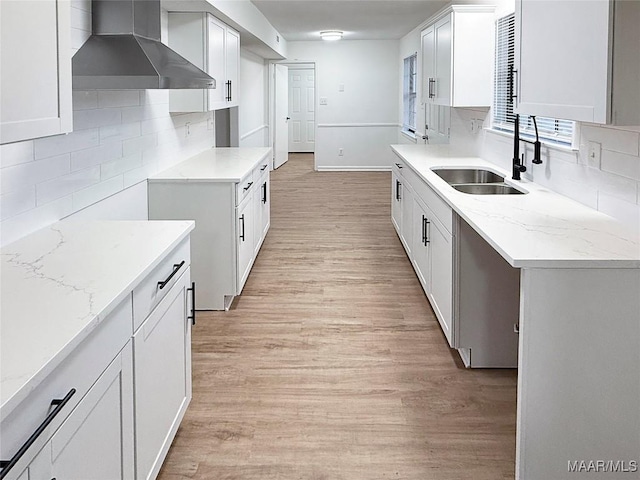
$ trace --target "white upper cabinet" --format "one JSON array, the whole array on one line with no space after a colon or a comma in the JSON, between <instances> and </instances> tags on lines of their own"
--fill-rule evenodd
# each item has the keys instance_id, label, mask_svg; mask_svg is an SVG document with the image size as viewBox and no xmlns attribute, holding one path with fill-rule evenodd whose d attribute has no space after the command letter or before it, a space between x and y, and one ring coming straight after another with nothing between
<instances>
[{"instance_id":1,"label":"white upper cabinet","mask_svg":"<svg viewBox=\"0 0 640 480\"><path fill-rule=\"evenodd\" d=\"M463 6L453 5L438 16L421 32L422 62L422 95L423 103L454 107L491 106L492 100L494 26L493 6Z\"/></svg>"},{"instance_id":2,"label":"white upper cabinet","mask_svg":"<svg viewBox=\"0 0 640 480\"><path fill-rule=\"evenodd\" d=\"M600 0L517 0L516 5L515 110L520 113L603 124L640 125L640 1Z\"/></svg>"},{"instance_id":3,"label":"white upper cabinet","mask_svg":"<svg viewBox=\"0 0 640 480\"><path fill-rule=\"evenodd\" d=\"M169 12L169 21L168 45L178 53L216 79L216 88L204 90L198 89L170 90L170 112L202 112L238 106L240 39L239 33L208 13L199 12L195 13Z\"/></svg>"},{"instance_id":4,"label":"white upper cabinet","mask_svg":"<svg viewBox=\"0 0 640 480\"><path fill-rule=\"evenodd\" d=\"M72 89L70 37L70 3L63 0L36 0L32 1L4 0L0 2L0 68L2 72L2 80L0 88L0 144L70 132L72 128Z\"/></svg>"}]
</instances>

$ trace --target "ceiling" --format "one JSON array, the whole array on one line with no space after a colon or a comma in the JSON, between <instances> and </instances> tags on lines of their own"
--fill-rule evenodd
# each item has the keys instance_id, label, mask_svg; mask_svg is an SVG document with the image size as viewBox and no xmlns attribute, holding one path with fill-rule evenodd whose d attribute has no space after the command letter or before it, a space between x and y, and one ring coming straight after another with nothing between
<instances>
[{"instance_id":1,"label":"ceiling","mask_svg":"<svg viewBox=\"0 0 640 480\"><path fill-rule=\"evenodd\" d=\"M340 30L345 32L344 39L355 40L388 39L399 39L450 2L438 0L350 0L346 1L338 0L250 0L256 6L287 41L320 40L319 32L323 30Z\"/></svg>"}]
</instances>

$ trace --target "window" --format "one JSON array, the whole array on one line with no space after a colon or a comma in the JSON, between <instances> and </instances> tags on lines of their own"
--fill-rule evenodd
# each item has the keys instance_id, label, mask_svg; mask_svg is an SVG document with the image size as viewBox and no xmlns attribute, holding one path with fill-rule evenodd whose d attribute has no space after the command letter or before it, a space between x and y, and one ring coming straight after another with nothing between
<instances>
[{"instance_id":1,"label":"window","mask_svg":"<svg viewBox=\"0 0 640 480\"><path fill-rule=\"evenodd\" d=\"M510 73L514 66L515 52L515 14L511 14L498 20L496 27L496 47L494 85L493 129L512 133L514 129L515 115L513 111L513 103L510 93L512 82L512 77ZM536 117L540 140L547 142L571 146L573 140L574 122L570 121L544 117ZM520 131L522 136L536 136L531 116L520 114Z\"/></svg>"},{"instance_id":2,"label":"window","mask_svg":"<svg viewBox=\"0 0 640 480\"><path fill-rule=\"evenodd\" d=\"M416 116L417 82L417 53L416 53L404 59L403 94L403 126L402 130L411 134L414 134L416 129Z\"/></svg>"}]
</instances>

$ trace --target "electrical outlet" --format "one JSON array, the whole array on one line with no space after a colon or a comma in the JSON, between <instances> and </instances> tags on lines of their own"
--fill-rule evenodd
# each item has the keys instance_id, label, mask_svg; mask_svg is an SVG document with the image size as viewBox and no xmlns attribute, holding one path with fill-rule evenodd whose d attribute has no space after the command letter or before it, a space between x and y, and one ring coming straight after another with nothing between
<instances>
[{"instance_id":1,"label":"electrical outlet","mask_svg":"<svg viewBox=\"0 0 640 480\"><path fill-rule=\"evenodd\" d=\"M213 130L214 128L214 120L213 116L210 116L207 121L207 130Z\"/></svg>"},{"instance_id":2,"label":"electrical outlet","mask_svg":"<svg viewBox=\"0 0 640 480\"><path fill-rule=\"evenodd\" d=\"M327 97L320 97L319 102L320 105L328 105Z\"/></svg>"},{"instance_id":3,"label":"electrical outlet","mask_svg":"<svg viewBox=\"0 0 640 480\"><path fill-rule=\"evenodd\" d=\"M601 164L601 144L597 142L589 141L588 143L587 162L588 166L599 169Z\"/></svg>"},{"instance_id":4,"label":"electrical outlet","mask_svg":"<svg viewBox=\"0 0 640 480\"><path fill-rule=\"evenodd\" d=\"M185 138L187 138L191 135L191 131L190 129L191 123L189 122L188 121L185 125Z\"/></svg>"},{"instance_id":5,"label":"electrical outlet","mask_svg":"<svg viewBox=\"0 0 640 480\"><path fill-rule=\"evenodd\" d=\"M345 85L342 83L340 83L338 87L338 91L340 92L344 92L345 90Z\"/></svg>"},{"instance_id":6,"label":"electrical outlet","mask_svg":"<svg viewBox=\"0 0 640 480\"><path fill-rule=\"evenodd\" d=\"M343 156L344 155L343 148L339 148L338 150L338 154L339 156Z\"/></svg>"}]
</instances>

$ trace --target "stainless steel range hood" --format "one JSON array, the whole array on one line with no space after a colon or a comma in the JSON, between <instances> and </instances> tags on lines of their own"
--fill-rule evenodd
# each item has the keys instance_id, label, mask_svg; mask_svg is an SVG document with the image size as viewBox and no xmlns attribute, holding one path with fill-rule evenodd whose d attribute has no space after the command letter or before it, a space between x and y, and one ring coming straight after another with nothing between
<instances>
[{"instance_id":1,"label":"stainless steel range hood","mask_svg":"<svg viewBox=\"0 0 640 480\"><path fill-rule=\"evenodd\" d=\"M203 71L160 42L160 0L92 0L93 34L73 57L72 61L73 81L73 88L83 90L108 89L168 89L215 88L215 80Z\"/></svg>"}]
</instances>

